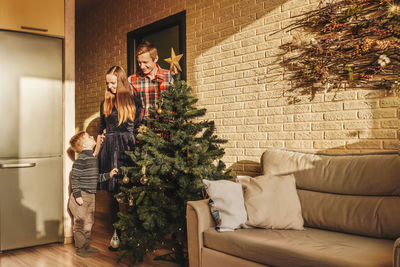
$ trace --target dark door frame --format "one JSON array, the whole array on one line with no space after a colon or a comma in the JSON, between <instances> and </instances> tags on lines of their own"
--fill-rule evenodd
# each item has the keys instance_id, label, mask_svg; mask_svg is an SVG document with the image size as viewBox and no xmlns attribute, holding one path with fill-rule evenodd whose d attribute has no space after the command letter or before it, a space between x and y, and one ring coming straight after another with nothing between
<instances>
[{"instance_id":1,"label":"dark door frame","mask_svg":"<svg viewBox=\"0 0 400 267\"><path fill-rule=\"evenodd\" d=\"M177 25L179 29L179 41L180 51L175 51L176 54L183 54L183 58L179 61L183 71L181 75L182 75L182 79L186 80L186 10L150 24L140 28L127 33L127 74L130 75L137 72L137 68L135 55L135 51L138 44L143 41L145 36Z\"/></svg>"}]
</instances>

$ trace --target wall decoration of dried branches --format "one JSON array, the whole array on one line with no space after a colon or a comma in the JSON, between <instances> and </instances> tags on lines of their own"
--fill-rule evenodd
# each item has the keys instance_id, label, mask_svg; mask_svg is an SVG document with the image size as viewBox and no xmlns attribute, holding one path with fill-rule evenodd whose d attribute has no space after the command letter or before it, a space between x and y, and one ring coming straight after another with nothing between
<instances>
[{"instance_id":1,"label":"wall decoration of dried branches","mask_svg":"<svg viewBox=\"0 0 400 267\"><path fill-rule=\"evenodd\" d=\"M282 46L287 52L283 65L293 70L296 83L295 88L306 88L314 94L318 90L328 91L332 89L345 87L384 89L400 92L400 9L399 0L340 0L338 1L322 1L317 9L302 15L297 21L286 29L291 31L293 35L293 41Z\"/></svg>"}]
</instances>

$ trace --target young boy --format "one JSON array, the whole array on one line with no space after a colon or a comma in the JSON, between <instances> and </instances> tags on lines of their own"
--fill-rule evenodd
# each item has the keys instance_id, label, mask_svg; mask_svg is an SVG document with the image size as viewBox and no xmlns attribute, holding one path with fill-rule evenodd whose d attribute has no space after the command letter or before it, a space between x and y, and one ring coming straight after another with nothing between
<instances>
[{"instance_id":1,"label":"young boy","mask_svg":"<svg viewBox=\"0 0 400 267\"><path fill-rule=\"evenodd\" d=\"M96 144L94 138L87 133L83 131L75 135L70 140L70 144L72 149L79 154L78 158L74 161L72 168L72 175L71 182L72 192L70 197L68 206L74 218L74 224L73 228L76 251L76 255L83 257L90 257L92 253L98 252L98 250L90 245L91 241L91 229L94 222L95 202L95 196L97 183L106 181L118 173L118 169L114 168L110 173L99 174L98 167L98 162L93 149Z\"/></svg>"}]
</instances>

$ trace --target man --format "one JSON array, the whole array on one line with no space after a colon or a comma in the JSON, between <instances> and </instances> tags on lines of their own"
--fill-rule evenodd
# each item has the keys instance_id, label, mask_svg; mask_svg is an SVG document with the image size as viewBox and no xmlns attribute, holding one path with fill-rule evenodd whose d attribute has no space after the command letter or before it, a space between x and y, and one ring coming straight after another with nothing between
<instances>
[{"instance_id":1,"label":"man","mask_svg":"<svg viewBox=\"0 0 400 267\"><path fill-rule=\"evenodd\" d=\"M166 90L173 82L172 73L168 70L163 69L157 64L158 58L159 60L157 49L150 42L146 41L137 47L135 54L137 61L141 71L128 77L128 79L132 92L141 100L143 109L142 110L141 119L149 115L148 107L154 107L156 99L161 99L161 91Z\"/></svg>"}]
</instances>

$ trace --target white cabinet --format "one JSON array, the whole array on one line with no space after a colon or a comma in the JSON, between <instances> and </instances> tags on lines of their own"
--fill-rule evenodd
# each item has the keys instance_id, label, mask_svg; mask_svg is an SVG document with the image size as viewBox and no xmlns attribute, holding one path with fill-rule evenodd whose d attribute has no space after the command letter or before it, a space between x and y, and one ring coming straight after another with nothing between
<instances>
[{"instance_id":1,"label":"white cabinet","mask_svg":"<svg viewBox=\"0 0 400 267\"><path fill-rule=\"evenodd\" d=\"M64 37L64 0L0 0L0 29L3 29L16 31L29 32L61 37Z\"/></svg>"}]
</instances>

